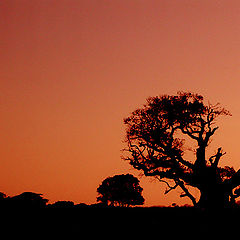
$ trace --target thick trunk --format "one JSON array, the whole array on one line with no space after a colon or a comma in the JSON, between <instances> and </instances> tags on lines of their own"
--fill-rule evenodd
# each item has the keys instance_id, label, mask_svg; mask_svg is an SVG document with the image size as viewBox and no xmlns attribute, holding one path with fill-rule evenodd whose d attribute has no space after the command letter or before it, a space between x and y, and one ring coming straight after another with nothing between
<instances>
[{"instance_id":1,"label":"thick trunk","mask_svg":"<svg viewBox=\"0 0 240 240\"><path fill-rule=\"evenodd\" d=\"M226 191L225 187L221 184L213 184L215 185L208 184L210 185L206 187L206 186L200 189L201 193L201 195L198 204L199 207L208 209L221 208L228 207L230 204L229 195L230 195L228 191Z\"/></svg>"},{"instance_id":2,"label":"thick trunk","mask_svg":"<svg viewBox=\"0 0 240 240\"><path fill-rule=\"evenodd\" d=\"M199 198L198 206L202 208L219 208L228 207L230 203L229 198L231 192L229 188L223 182L217 169L212 167L203 166L203 167L198 169L197 171L197 175L198 187L201 193L200 200Z\"/></svg>"},{"instance_id":3,"label":"thick trunk","mask_svg":"<svg viewBox=\"0 0 240 240\"><path fill-rule=\"evenodd\" d=\"M205 168L206 166L206 158L205 154L206 146L204 143L199 143L199 148L197 150L196 155L196 159L195 166L197 166L199 168Z\"/></svg>"}]
</instances>

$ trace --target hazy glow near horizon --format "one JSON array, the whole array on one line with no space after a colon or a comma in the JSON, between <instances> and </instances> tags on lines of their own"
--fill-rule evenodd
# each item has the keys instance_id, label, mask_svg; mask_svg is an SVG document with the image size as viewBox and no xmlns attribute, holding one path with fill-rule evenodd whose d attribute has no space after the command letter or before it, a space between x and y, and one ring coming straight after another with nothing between
<instances>
[{"instance_id":1,"label":"hazy glow near horizon","mask_svg":"<svg viewBox=\"0 0 240 240\"><path fill-rule=\"evenodd\" d=\"M203 95L213 102L219 102L234 114L231 118L225 118L220 121L220 129L214 138L213 147L222 146L227 153L222 164L231 165L238 169L240 165L238 147L240 110L239 106L240 68L240 2L231 0L173 1L116 0L112 1L100 0L47 0L43 1L15 0L0 2L0 41L1 45L0 64L0 133L0 190L11 196L26 191L43 193L50 201L69 200L76 202L95 203L97 194L96 190L98 186L106 177L129 172L138 177L138 172L131 169L130 165L120 159L124 136L123 118L145 102L146 97L162 94L174 94L180 90L190 90ZM146 200L146 205L167 205L173 203L190 203L185 199L179 199L175 192L164 196L165 185L141 178L141 185L144 189L143 194ZM212 146L209 151L216 151Z\"/></svg>"}]
</instances>

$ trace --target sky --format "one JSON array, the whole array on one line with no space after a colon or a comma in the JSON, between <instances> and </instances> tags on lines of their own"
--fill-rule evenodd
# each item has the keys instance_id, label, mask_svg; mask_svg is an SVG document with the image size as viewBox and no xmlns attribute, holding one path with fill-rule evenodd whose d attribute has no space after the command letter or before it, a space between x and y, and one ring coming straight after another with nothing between
<instances>
[{"instance_id":1,"label":"sky","mask_svg":"<svg viewBox=\"0 0 240 240\"><path fill-rule=\"evenodd\" d=\"M213 103L219 102L232 113L232 117L227 117L219 121L220 128L216 134L210 152L214 153L220 145L227 153L223 159L222 165L231 165L236 169L240 168L239 152L240 118L239 98L240 78L240 2L236 0L157 0L33 0L0 1L0 163L0 191L12 196L27 191L41 193L52 202L66 200L91 204L96 202L97 193L96 189L105 178L117 174L130 173L139 178L147 206L191 203L186 198L181 199L177 196L180 191L163 195L166 186L149 178L139 176L139 172L132 169L129 164L121 159L125 130L123 119L136 109L144 104L147 97L165 94L175 94L179 91L191 91L201 94Z\"/></svg>"}]
</instances>

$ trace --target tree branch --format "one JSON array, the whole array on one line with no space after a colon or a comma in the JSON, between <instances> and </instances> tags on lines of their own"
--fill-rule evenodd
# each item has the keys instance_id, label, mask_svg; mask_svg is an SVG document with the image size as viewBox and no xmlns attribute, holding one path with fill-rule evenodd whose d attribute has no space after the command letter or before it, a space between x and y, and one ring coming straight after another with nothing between
<instances>
[{"instance_id":1,"label":"tree branch","mask_svg":"<svg viewBox=\"0 0 240 240\"><path fill-rule=\"evenodd\" d=\"M209 162L211 163L211 167L215 168L216 169L218 165L219 161L222 156L226 154L226 152L222 152L222 148L220 148L222 147L218 148L217 153L209 158ZM214 157L215 159L213 162Z\"/></svg>"},{"instance_id":2,"label":"tree branch","mask_svg":"<svg viewBox=\"0 0 240 240\"><path fill-rule=\"evenodd\" d=\"M185 193L186 194L182 194L181 197L185 197L185 196L189 197L195 207L197 203L195 198L193 196L185 186L183 181L179 180L178 179L177 183L182 189Z\"/></svg>"},{"instance_id":3,"label":"tree branch","mask_svg":"<svg viewBox=\"0 0 240 240\"><path fill-rule=\"evenodd\" d=\"M191 168L192 170L194 166L195 165L190 162L184 159L182 159L184 158L180 155L176 157L179 162L187 167Z\"/></svg>"},{"instance_id":4,"label":"tree branch","mask_svg":"<svg viewBox=\"0 0 240 240\"><path fill-rule=\"evenodd\" d=\"M184 129L185 128L181 128L182 133L186 134L193 139L198 141L199 139L199 137L198 137L194 135L193 136L193 132L190 132L188 128Z\"/></svg>"},{"instance_id":5,"label":"tree branch","mask_svg":"<svg viewBox=\"0 0 240 240\"><path fill-rule=\"evenodd\" d=\"M206 136L204 140L206 144L206 146L210 138L215 132L219 127L215 127L214 129L206 133Z\"/></svg>"},{"instance_id":6,"label":"tree branch","mask_svg":"<svg viewBox=\"0 0 240 240\"><path fill-rule=\"evenodd\" d=\"M156 178L158 181L163 182L167 185L169 189L166 190L165 193L166 194L170 192L170 191L176 189L179 185L184 192L184 194L181 194L180 197L189 197L195 207L197 203L195 198L193 196L185 186L184 182L179 179L172 179L175 181L175 185L174 186L170 186L170 185L167 181L163 180L157 176L156 177Z\"/></svg>"},{"instance_id":7,"label":"tree branch","mask_svg":"<svg viewBox=\"0 0 240 240\"><path fill-rule=\"evenodd\" d=\"M178 185L178 184L173 185L175 186L170 186L170 185L167 181L163 180L157 176L156 175L156 179L160 182L161 182L165 183L168 187L170 189L166 189L164 194L168 194L170 191L175 189Z\"/></svg>"}]
</instances>

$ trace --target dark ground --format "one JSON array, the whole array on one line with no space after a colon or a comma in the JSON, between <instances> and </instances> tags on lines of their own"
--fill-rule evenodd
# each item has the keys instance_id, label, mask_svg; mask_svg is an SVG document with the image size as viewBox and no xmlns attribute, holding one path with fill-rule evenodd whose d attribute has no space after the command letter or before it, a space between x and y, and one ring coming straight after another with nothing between
<instances>
[{"instance_id":1,"label":"dark ground","mask_svg":"<svg viewBox=\"0 0 240 240\"><path fill-rule=\"evenodd\" d=\"M141 207L137 208L117 208L83 207L77 208L51 208L33 209L1 209L1 230L2 236L6 236L11 239L11 236L25 237L30 236L32 240L36 237L51 239L56 239L60 236L68 237L64 239L79 239L84 236L93 237L105 237L112 239L118 237L128 237L132 236L135 238L141 236L147 236L147 239L156 238L168 238L172 239L177 237L193 239L197 237L206 237L210 234L215 239L219 237L225 238L238 237L238 233L240 228L239 220L240 212L240 208L210 211L206 211L198 209L181 207L169 208L152 207L148 208Z\"/></svg>"}]
</instances>

